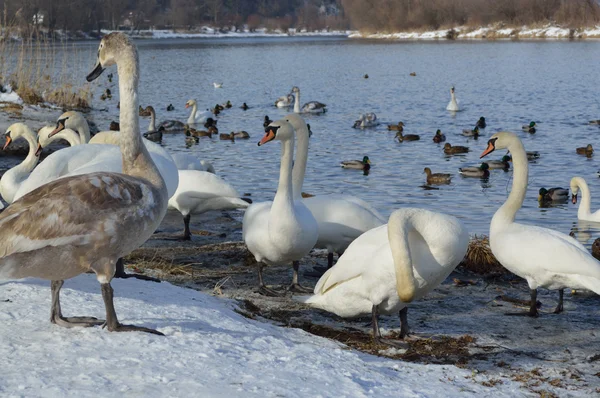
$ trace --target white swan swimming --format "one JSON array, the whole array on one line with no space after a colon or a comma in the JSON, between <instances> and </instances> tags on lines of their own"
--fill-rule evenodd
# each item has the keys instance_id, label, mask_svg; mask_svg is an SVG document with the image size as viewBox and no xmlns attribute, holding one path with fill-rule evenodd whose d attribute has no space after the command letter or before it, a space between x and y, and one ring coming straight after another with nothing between
<instances>
[{"instance_id":1,"label":"white swan swimming","mask_svg":"<svg viewBox=\"0 0 600 398\"><path fill-rule=\"evenodd\" d=\"M317 101L311 101L306 103L300 107L300 89L296 86L292 87L292 92L295 95L294 110L295 113L322 113L326 112L326 104L321 103Z\"/></svg>"},{"instance_id":2,"label":"white swan swimming","mask_svg":"<svg viewBox=\"0 0 600 398\"><path fill-rule=\"evenodd\" d=\"M570 186L572 194L572 203L575 204L577 203L578 191L581 190L581 203L578 209L578 219L580 220L596 222L600 222L600 209L593 213L591 211L591 196L588 185L585 180L581 177L573 177L570 182Z\"/></svg>"},{"instance_id":3,"label":"white swan swimming","mask_svg":"<svg viewBox=\"0 0 600 398\"><path fill-rule=\"evenodd\" d=\"M493 135L488 142L488 148L481 154L481 158L497 149L508 149L512 155L513 167L513 180L512 189L506 201L493 216L490 227L490 246L493 253L500 263L511 272L527 280L531 294L531 306L526 315L537 316L538 312L536 307L537 291L539 287L559 290L559 302L554 313L563 312L563 289L567 287L577 289L589 289L600 295L600 263L575 239L565 234L546 228L513 222L517 212L521 207L525 198L528 182L528 162L526 153L521 141L514 133L500 132Z\"/></svg>"},{"instance_id":4,"label":"white swan swimming","mask_svg":"<svg viewBox=\"0 0 600 398\"><path fill-rule=\"evenodd\" d=\"M353 241L335 265L323 275L316 285L313 297L300 299L310 305L336 314L342 317L357 317L372 314L373 337L376 341L392 345L393 343L381 340L377 319L379 313L391 314L400 311L401 327L401 338L408 333L407 311L406 304L423 297L444 281L460 262L466 253L469 239L468 232L462 223L455 217L422 209L406 208L392 212L388 224L369 230Z\"/></svg>"},{"instance_id":5,"label":"white swan swimming","mask_svg":"<svg viewBox=\"0 0 600 398\"><path fill-rule=\"evenodd\" d=\"M294 271L292 284L289 290L306 291L298 283L298 276L299 260L313 248L318 238L318 225L310 211L300 202L294 200L292 181L292 169L294 146L294 127L285 120L279 120L270 124L266 129L266 133L259 143L259 147L273 140L278 140L282 142L281 160L279 182L277 192L272 202L253 203L246 211L243 221L243 238L249 250L255 257L258 264L259 285L261 293L271 295L282 295L266 287L263 280L262 271L264 265L280 265L292 263Z\"/></svg>"},{"instance_id":6,"label":"white swan swimming","mask_svg":"<svg viewBox=\"0 0 600 398\"><path fill-rule=\"evenodd\" d=\"M352 126L355 128L366 128L375 127L379 125L380 123L375 113L370 112L370 113L363 114L359 115L359 119L355 121L354 125Z\"/></svg>"},{"instance_id":7,"label":"white swan swimming","mask_svg":"<svg viewBox=\"0 0 600 398\"><path fill-rule=\"evenodd\" d=\"M296 114L290 114L283 118L292 125L296 133L297 152L293 168L293 187L294 201L301 202L310 210L317 222L319 231L315 247L328 250L328 269L333 265L333 253L342 254L352 241L366 231L384 224L385 220L374 208L364 201L356 197L348 195L319 195L303 199L301 195L308 155L309 139L308 127L303 118Z\"/></svg>"},{"instance_id":8,"label":"white swan swimming","mask_svg":"<svg viewBox=\"0 0 600 398\"><path fill-rule=\"evenodd\" d=\"M37 145L35 133L26 125L22 123L16 123L9 126L5 134L6 142L3 149L7 148L11 142L24 138L28 143L29 147L27 157L20 163L5 172L0 180L0 193L5 201L10 204L15 200L16 193L23 184L25 184L39 160L39 154L37 150ZM48 132L52 131L53 127L43 127L40 131Z\"/></svg>"},{"instance_id":9,"label":"white swan swimming","mask_svg":"<svg viewBox=\"0 0 600 398\"><path fill-rule=\"evenodd\" d=\"M178 170L193 170L206 171L215 174L215 170L211 162L205 160L201 160L195 156L182 152L178 152L171 155L172 158Z\"/></svg>"},{"instance_id":10,"label":"white swan swimming","mask_svg":"<svg viewBox=\"0 0 600 398\"><path fill-rule=\"evenodd\" d=\"M192 107L191 112L189 117L187 121L188 124L204 124L208 118L214 118L213 114L209 111L202 112L198 112L198 108L196 100L191 99L186 102L185 107L186 109Z\"/></svg>"},{"instance_id":11,"label":"white swan swimming","mask_svg":"<svg viewBox=\"0 0 600 398\"><path fill-rule=\"evenodd\" d=\"M141 331L163 335L155 330L138 326L121 324L116 315L113 298L114 293L110 283L115 273L117 259L129 253L144 243L159 225L167 210L167 191L165 183L141 141L139 130L137 90L139 72L137 51L131 40L122 33L111 33L102 38L98 52L98 61L93 72L86 78L90 82L100 75L105 67L117 64L119 73L119 87L121 103L120 118L122 133L121 142L123 173L99 172L52 181L16 201L0 214L0 276L4 278L20 278L33 277L51 280L51 322L66 327L103 325L111 332ZM60 292L64 279L72 278L86 271L94 271L100 285L106 312L106 321L90 317L63 318L60 303Z\"/></svg>"},{"instance_id":12,"label":"white swan swimming","mask_svg":"<svg viewBox=\"0 0 600 398\"><path fill-rule=\"evenodd\" d=\"M293 105L294 101L294 96L292 93L285 95L278 98L275 102L275 106L279 108L284 108Z\"/></svg>"},{"instance_id":13,"label":"white swan swimming","mask_svg":"<svg viewBox=\"0 0 600 398\"><path fill-rule=\"evenodd\" d=\"M455 88L453 87L452 86L450 91L451 97L451 99L446 109L449 111L453 111L455 112L460 110L458 103L456 99L455 92Z\"/></svg>"}]
</instances>

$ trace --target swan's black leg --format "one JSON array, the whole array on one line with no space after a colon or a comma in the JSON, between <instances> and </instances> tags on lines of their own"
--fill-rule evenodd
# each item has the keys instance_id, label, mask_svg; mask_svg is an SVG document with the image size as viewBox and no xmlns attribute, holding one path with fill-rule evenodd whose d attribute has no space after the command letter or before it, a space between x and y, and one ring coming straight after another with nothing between
<instances>
[{"instance_id":1,"label":"swan's black leg","mask_svg":"<svg viewBox=\"0 0 600 398\"><path fill-rule=\"evenodd\" d=\"M409 335L409 328L407 315L408 311L408 307L404 307L404 308L400 310L399 314L401 327L400 332L400 338L403 339Z\"/></svg>"},{"instance_id":2,"label":"swan's black leg","mask_svg":"<svg viewBox=\"0 0 600 398\"><path fill-rule=\"evenodd\" d=\"M332 268L333 264L333 252L329 252L331 253L328 253L328 264L327 269L328 269Z\"/></svg>"},{"instance_id":3,"label":"swan's black leg","mask_svg":"<svg viewBox=\"0 0 600 398\"><path fill-rule=\"evenodd\" d=\"M60 290L64 284L64 280L51 280L52 304L50 322L60 326L69 328L74 327L88 327L101 325L105 322L94 317L63 317L62 315L60 303Z\"/></svg>"},{"instance_id":4,"label":"swan's black leg","mask_svg":"<svg viewBox=\"0 0 600 398\"><path fill-rule=\"evenodd\" d=\"M266 296L277 297L281 297L285 296L285 292L280 292L267 287L263 279L263 270L264 266L263 264L259 262L258 265L259 291L258 289L259 294L265 295Z\"/></svg>"},{"instance_id":5,"label":"swan's black leg","mask_svg":"<svg viewBox=\"0 0 600 398\"><path fill-rule=\"evenodd\" d=\"M559 313L563 312L563 303L564 289L560 289L559 292L559 302L557 306L554 311L555 314L559 314Z\"/></svg>"},{"instance_id":6,"label":"swan's black leg","mask_svg":"<svg viewBox=\"0 0 600 398\"><path fill-rule=\"evenodd\" d=\"M379 344L385 345L397 348L407 348L406 344L404 344L387 339L382 338L378 322L378 306L373 304L372 311L372 330L374 343Z\"/></svg>"},{"instance_id":7,"label":"swan's black leg","mask_svg":"<svg viewBox=\"0 0 600 398\"><path fill-rule=\"evenodd\" d=\"M134 274L129 274L125 272L124 266L124 262L122 258L118 258L116 265L116 268L114 278L126 279L129 278L135 278L137 279L151 281L160 283L161 281L159 279L144 275Z\"/></svg>"},{"instance_id":8,"label":"swan's black leg","mask_svg":"<svg viewBox=\"0 0 600 398\"><path fill-rule=\"evenodd\" d=\"M309 289L302 286L298 283L298 279L299 263L298 261L294 261L293 264L293 278L292 283L289 287L288 290L293 292L302 293L311 293L314 291L311 289Z\"/></svg>"},{"instance_id":9,"label":"swan's black leg","mask_svg":"<svg viewBox=\"0 0 600 398\"><path fill-rule=\"evenodd\" d=\"M184 223L184 231L182 240L191 240L191 233L189 225L191 217L190 213L183 217Z\"/></svg>"},{"instance_id":10,"label":"swan's black leg","mask_svg":"<svg viewBox=\"0 0 600 398\"><path fill-rule=\"evenodd\" d=\"M506 313L506 315L527 316L533 317L537 317L539 314L537 308L537 289L530 289L531 298L529 311L525 312L511 313Z\"/></svg>"},{"instance_id":11,"label":"swan's black leg","mask_svg":"<svg viewBox=\"0 0 600 398\"><path fill-rule=\"evenodd\" d=\"M101 284L101 289L106 311L106 320L104 323L103 327L107 327L109 331L119 332L134 331L139 331L164 336L164 334L156 330L140 326L119 324L117 316L114 308L113 297L113 290L109 282Z\"/></svg>"}]
</instances>

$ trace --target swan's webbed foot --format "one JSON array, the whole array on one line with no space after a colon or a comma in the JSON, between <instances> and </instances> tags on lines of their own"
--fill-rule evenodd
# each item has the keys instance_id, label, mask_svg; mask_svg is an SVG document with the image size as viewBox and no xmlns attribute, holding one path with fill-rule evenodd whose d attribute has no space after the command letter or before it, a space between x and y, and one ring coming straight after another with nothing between
<instances>
[{"instance_id":1,"label":"swan's webbed foot","mask_svg":"<svg viewBox=\"0 0 600 398\"><path fill-rule=\"evenodd\" d=\"M160 283L161 281L160 279L144 275L138 274L129 274L125 272L124 267L123 259L120 257L117 261L115 273L113 278L125 279L132 278Z\"/></svg>"},{"instance_id":2,"label":"swan's webbed foot","mask_svg":"<svg viewBox=\"0 0 600 398\"><path fill-rule=\"evenodd\" d=\"M313 289L306 288L297 283L293 283L288 287L288 291L298 293L313 293Z\"/></svg>"},{"instance_id":3,"label":"swan's webbed foot","mask_svg":"<svg viewBox=\"0 0 600 398\"><path fill-rule=\"evenodd\" d=\"M106 310L106 320L103 325L103 329L105 327L112 332L120 332L139 331L164 336L164 334L156 330L144 327L131 325L126 325L119 323L114 307L113 296L113 290L110 283L102 283L101 288L102 294Z\"/></svg>"},{"instance_id":4,"label":"swan's webbed foot","mask_svg":"<svg viewBox=\"0 0 600 398\"><path fill-rule=\"evenodd\" d=\"M50 322L59 326L68 328L77 327L90 327L104 324L104 320L100 320L94 317L63 317L62 315L60 303L60 290L64 284L64 280L51 281L52 304Z\"/></svg>"},{"instance_id":5,"label":"swan's webbed foot","mask_svg":"<svg viewBox=\"0 0 600 398\"><path fill-rule=\"evenodd\" d=\"M409 347L408 343L382 338L381 336L377 336L375 337L374 338L374 343L400 349L408 349Z\"/></svg>"},{"instance_id":6,"label":"swan's webbed foot","mask_svg":"<svg viewBox=\"0 0 600 398\"><path fill-rule=\"evenodd\" d=\"M565 290L561 289L559 291L559 302L557 305L557 306L553 312L554 314L558 314L562 313L564 309L563 306L563 301L564 291Z\"/></svg>"},{"instance_id":7,"label":"swan's webbed foot","mask_svg":"<svg viewBox=\"0 0 600 398\"><path fill-rule=\"evenodd\" d=\"M265 285L261 285L263 286L259 286L258 293L265 296L272 297L282 297L286 296L284 291L279 291L269 288Z\"/></svg>"}]
</instances>

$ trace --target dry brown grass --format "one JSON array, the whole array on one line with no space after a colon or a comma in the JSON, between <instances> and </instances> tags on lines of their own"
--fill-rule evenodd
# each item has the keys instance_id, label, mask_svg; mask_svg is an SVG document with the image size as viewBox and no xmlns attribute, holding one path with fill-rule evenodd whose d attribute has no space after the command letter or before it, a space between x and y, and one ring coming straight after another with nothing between
<instances>
[{"instance_id":1,"label":"dry brown grass","mask_svg":"<svg viewBox=\"0 0 600 398\"><path fill-rule=\"evenodd\" d=\"M493 254L490 247L488 236L484 235L475 235L471 238L464 260L458 265L473 273L485 275L497 273L506 273L508 272L498 261Z\"/></svg>"}]
</instances>

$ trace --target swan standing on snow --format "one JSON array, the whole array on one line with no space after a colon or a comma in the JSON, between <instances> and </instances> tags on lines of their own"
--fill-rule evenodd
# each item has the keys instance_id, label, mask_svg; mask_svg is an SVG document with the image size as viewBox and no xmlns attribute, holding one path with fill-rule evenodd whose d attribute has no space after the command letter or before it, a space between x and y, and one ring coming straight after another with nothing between
<instances>
[{"instance_id":1,"label":"swan standing on snow","mask_svg":"<svg viewBox=\"0 0 600 398\"><path fill-rule=\"evenodd\" d=\"M481 154L482 158L497 149L508 149L512 155L514 173L512 189L506 201L493 216L490 227L490 246L493 253L500 263L511 272L527 280L531 294L530 310L523 315L538 316L536 303L538 287L559 290L559 302L554 313L560 313L563 309L563 289L567 287L575 289L589 289L600 295L600 263L574 238L553 230L514 222L517 211L521 208L525 197L528 183L528 161L522 142L514 133L500 132L493 135L488 142L488 148Z\"/></svg>"},{"instance_id":2,"label":"swan standing on snow","mask_svg":"<svg viewBox=\"0 0 600 398\"><path fill-rule=\"evenodd\" d=\"M580 220L596 222L600 222L600 210L595 211L597 212L592 213L590 208L591 206L591 195L587 184L585 180L581 177L573 177L570 182L570 186L572 194L572 203L575 204L577 203L578 195L578 191L581 190L581 203L578 209L578 219Z\"/></svg>"},{"instance_id":3,"label":"swan standing on snow","mask_svg":"<svg viewBox=\"0 0 600 398\"><path fill-rule=\"evenodd\" d=\"M318 282L314 290L314 296L304 300L307 304L336 314L342 317L359 317L371 313L374 341L391 345L394 343L381 339L378 323L378 313L390 314L400 311L401 329L400 337L406 336L409 330L407 319L407 304L423 297L444 281L460 262L466 253L469 239L468 232L462 223L455 217L422 209L404 208L393 212L387 224L367 231L350 244L335 266L325 273Z\"/></svg>"},{"instance_id":4,"label":"swan standing on snow","mask_svg":"<svg viewBox=\"0 0 600 398\"><path fill-rule=\"evenodd\" d=\"M291 89L295 96L294 109L294 113L324 113L326 110L326 105L317 101L306 102L300 109L300 90L296 85Z\"/></svg>"},{"instance_id":5,"label":"swan standing on snow","mask_svg":"<svg viewBox=\"0 0 600 398\"><path fill-rule=\"evenodd\" d=\"M309 145L309 130L303 118L296 114L289 114L284 119L292 125L296 133L297 151L292 174L294 201L303 203L311 212L318 224L318 239L315 245L316 248L327 249L328 253L328 268L333 267L333 253L341 255L350 244L363 233L373 228L383 225L386 221L378 212L367 203L356 197L348 195L333 195L317 196L303 199L301 195L305 175Z\"/></svg>"},{"instance_id":6,"label":"swan standing on snow","mask_svg":"<svg viewBox=\"0 0 600 398\"><path fill-rule=\"evenodd\" d=\"M139 130L137 90L139 73L137 51L131 40L123 33L111 33L103 38L99 46L97 66L86 78L91 81L98 77L106 67L116 63L119 71L121 139L123 174L100 172L57 180L43 186L16 201L0 215L0 275L4 278L19 278L34 277L50 280L52 293L51 322L63 327L105 325L110 332L141 331L162 335L161 333L149 328L119 323L113 303L113 290L110 284L114 274L116 260L136 249L148 239L164 217L167 207L167 191L165 183L141 141ZM106 311L106 321L88 317L64 318L61 312L59 295L64 279L71 278L89 270L94 271L100 284Z\"/></svg>"},{"instance_id":7,"label":"swan standing on snow","mask_svg":"<svg viewBox=\"0 0 600 398\"><path fill-rule=\"evenodd\" d=\"M456 99L455 92L455 88L453 87L452 86L450 91L451 97L451 99L446 109L449 111L453 111L455 112L460 110L458 103Z\"/></svg>"},{"instance_id":8,"label":"swan standing on snow","mask_svg":"<svg viewBox=\"0 0 600 398\"><path fill-rule=\"evenodd\" d=\"M28 156L20 163L5 172L0 180L0 193L5 201L10 204L16 199L15 196L18 190L29 178L39 159L39 154L37 150L37 144L35 134L28 126L22 123L16 123L9 126L5 134L6 142L3 149L7 148L11 142L15 141L21 138L25 139L29 145ZM40 131L50 132L53 127L44 127Z\"/></svg>"},{"instance_id":9,"label":"swan standing on snow","mask_svg":"<svg viewBox=\"0 0 600 398\"><path fill-rule=\"evenodd\" d=\"M188 124L204 124L208 119L213 117L213 114L207 110L208 111L202 112L198 112L196 99L191 99L186 102L185 107L186 109L191 107L192 109L189 117L187 121Z\"/></svg>"},{"instance_id":10,"label":"swan standing on snow","mask_svg":"<svg viewBox=\"0 0 600 398\"><path fill-rule=\"evenodd\" d=\"M281 108L288 107L292 105L294 101L294 96L291 92L290 94L279 97L275 102L275 106L279 108Z\"/></svg>"},{"instance_id":11,"label":"swan standing on snow","mask_svg":"<svg viewBox=\"0 0 600 398\"><path fill-rule=\"evenodd\" d=\"M243 238L249 250L255 257L258 264L259 287L262 294L273 295L277 296L282 294L266 287L263 280L262 273L264 265L280 265L293 263L293 280L289 290L298 291L307 291L298 284L298 276L299 260L311 251L316 243L318 236L318 225L310 211L299 201L294 200L292 181L292 169L294 146L294 129L292 125L283 119L272 123L266 128L266 133L259 143L259 147L273 140L278 140L282 142L281 160L279 182L277 192L272 202L255 203L247 209L243 221Z\"/></svg>"}]
</instances>

